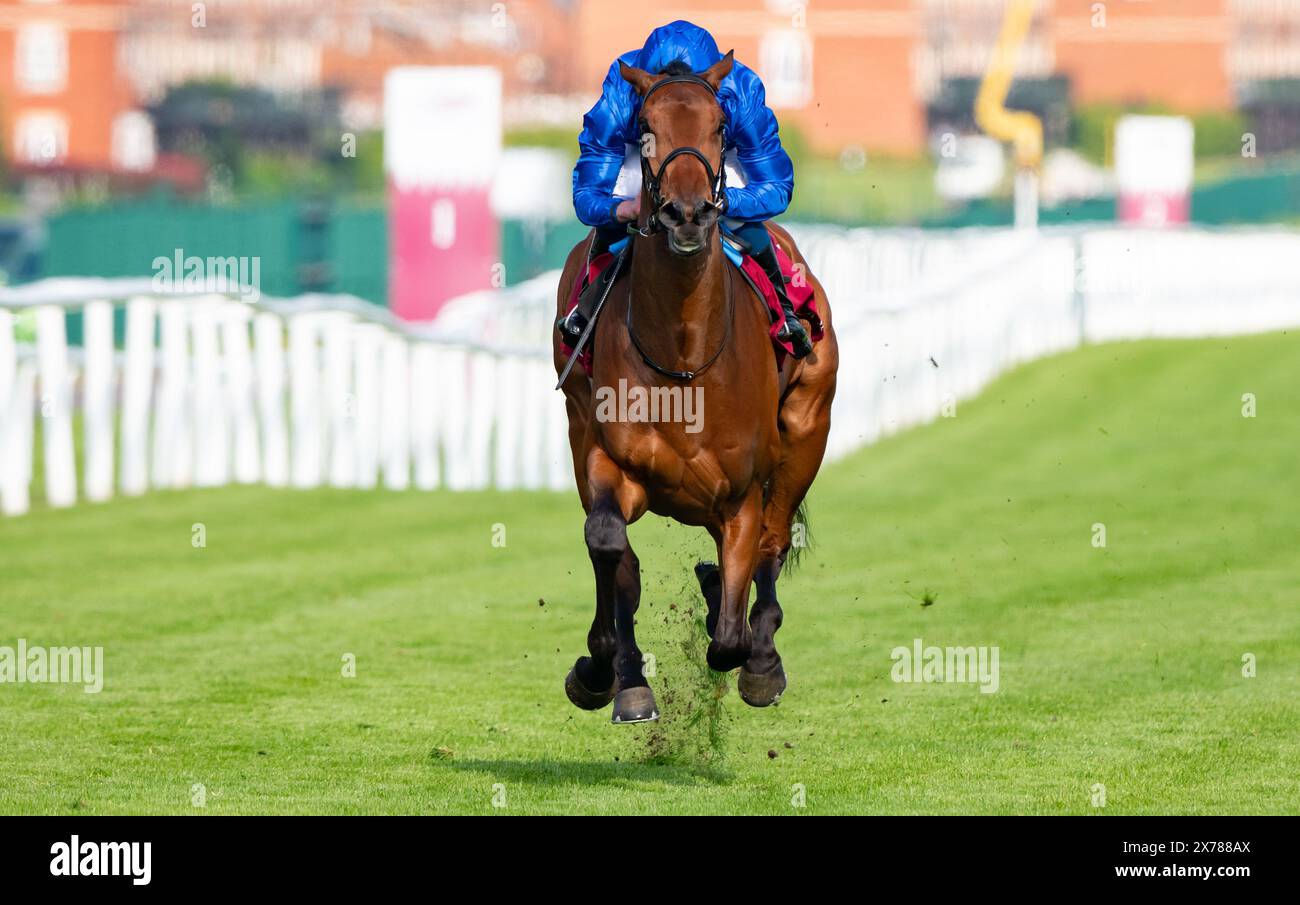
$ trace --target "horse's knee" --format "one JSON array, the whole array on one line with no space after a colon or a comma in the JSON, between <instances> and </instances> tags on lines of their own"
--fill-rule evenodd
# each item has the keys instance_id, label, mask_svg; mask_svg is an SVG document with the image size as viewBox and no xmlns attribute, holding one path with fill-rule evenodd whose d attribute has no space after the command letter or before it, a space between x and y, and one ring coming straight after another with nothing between
<instances>
[{"instance_id":1,"label":"horse's knee","mask_svg":"<svg viewBox=\"0 0 1300 905\"><path fill-rule=\"evenodd\" d=\"M607 508L594 508L587 517L584 532L589 554L594 559L620 561L628 548L627 525L621 513Z\"/></svg>"}]
</instances>

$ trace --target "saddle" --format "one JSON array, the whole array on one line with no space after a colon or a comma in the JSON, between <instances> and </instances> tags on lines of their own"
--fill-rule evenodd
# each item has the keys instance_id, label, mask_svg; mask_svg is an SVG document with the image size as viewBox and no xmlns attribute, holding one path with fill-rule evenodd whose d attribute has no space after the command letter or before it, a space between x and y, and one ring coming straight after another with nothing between
<instances>
[{"instance_id":1,"label":"saddle","mask_svg":"<svg viewBox=\"0 0 1300 905\"><path fill-rule=\"evenodd\" d=\"M783 321L779 298L762 265L752 257L740 242L724 234L722 239L724 253L731 265L737 268L742 276L766 306L769 317L769 334L773 347L776 368L780 369L793 350L789 343L778 339L776 335ZM773 243L788 295L798 316L811 325L810 336L814 344L824 338L824 328L818 312L812 286L803 273L797 272L788 254L774 238ZM607 285L618 280L628 268L614 266L621 259L616 255L622 244L616 243L611 249L589 256L584 269L574 284L565 313L573 311L584 293L603 294ZM593 340L589 340L579 359L584 370L590 377ZM561 348L566 356L572 353L572 347L562 341Z\"/></svg>"}]
</instances>

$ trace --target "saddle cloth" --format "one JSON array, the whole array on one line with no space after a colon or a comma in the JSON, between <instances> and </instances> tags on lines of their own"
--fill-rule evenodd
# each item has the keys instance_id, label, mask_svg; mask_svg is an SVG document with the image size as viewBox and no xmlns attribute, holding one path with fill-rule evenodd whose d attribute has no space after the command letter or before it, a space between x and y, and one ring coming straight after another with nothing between
<instances>
[{"instance_id":1,"label":"saddle cloth","mask_svg":"<svg viewBox=\"0 0 1300 905\"><path fill-rule=\"evenodd\" d=\"M779 369L784 363L786 356L793 354L792 344L776 339L783 317L776 291L761 264L729 243L724 238L723 246L726 256L765 303L769 316L769 336L773 346L776 365ZM812 286L805 273L797 272L789 256L777 241L773 241L781 271L785 279L787 292L797 314L811 325L810 336L814 344L823 338L824 332ZM614 260L613 252L606 251L588 260L586 271L574 283L565 312L570 312L576 307L582 290L599 276ZM579 361L590 377L592 343L589 339ZM562 350L566 356L572 353L572 347L562 342Z\"/></svg>"}]
</instances>

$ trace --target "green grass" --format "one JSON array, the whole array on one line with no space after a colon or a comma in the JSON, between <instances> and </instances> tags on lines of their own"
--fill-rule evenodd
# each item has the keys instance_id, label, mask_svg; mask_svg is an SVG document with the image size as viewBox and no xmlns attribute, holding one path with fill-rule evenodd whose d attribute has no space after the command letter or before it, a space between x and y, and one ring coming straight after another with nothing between
<instances>
[{"instance_id":1,"label":"green grass","mask_svg":"<svg viewBox=\"0 0 1300 905\"><path fill-rule=\"evenodd\" d=\"M707 547L696 531L649 519L632 529L646 581L639 639L657 658L656 688L665 722L624 728L570 706L560 687L590 625L592 590L577 502L569 495L271 491L253 488L163 493L0 521L0 644L103 645L108 680L98 696L62 685L0 685L0 811L58 813L468 812L473 813L791 813L795 784L806 789L806 812L1300 813L1300 517L1299 347L1294 333L1249 338L1097 346L1032 364L1001 380L951 418L885 441L825 470L810 501L816 547L800 573L782 582L787 622L778 637L792 685L779 707L752 711L698 664L702 644L689 566ZM973 685L892 683L890 650L920 637L928 644L1000 646L1000 691L985 696ZM1257 396L1258 417L1241 417L1241 394ZM1106 785L1105 810L1090 806L1092 784ZM207 548L191 547L193 523L206 525ZM1257 656L1258 677L1241 676L1244 653ZM1092 525L1105 523L1108 546L1092 547ZM341 677L343 654L356 655L356 678ZM191 805L192 784L206 786L206 808ZM506 526L506 547L492 546L493 524Z\"/></svg>"}]
</instances>

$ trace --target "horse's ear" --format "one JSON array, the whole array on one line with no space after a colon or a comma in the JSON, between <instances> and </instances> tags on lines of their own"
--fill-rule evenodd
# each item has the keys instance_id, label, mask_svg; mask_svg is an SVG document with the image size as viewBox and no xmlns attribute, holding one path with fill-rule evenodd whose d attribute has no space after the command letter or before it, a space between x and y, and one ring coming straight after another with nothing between
<instances>
[{"instance_id":1,"label":"horse's ear","mask_svg":"<svg viewBox=\"0 0 1300 905\"><path fill-rule=\"evenodd\" d=\"M656 77L641 69L629 66L620 60L619 65L620 74L624 80L631 84L638 95L644 96L656 80Z\"/></svg>"},{"instance_id":2,"label":"horse's ear","mask_svg":"<svg viewBox=\"0 0 1300 905\"><path fill-rule=\"evenodd\" d=\"M717 91L722 81L732 72L734 61L734 50L730 50L724 57L708 69L701 73L700 77L711 85Z\"/></svg>"}]
</instances>

